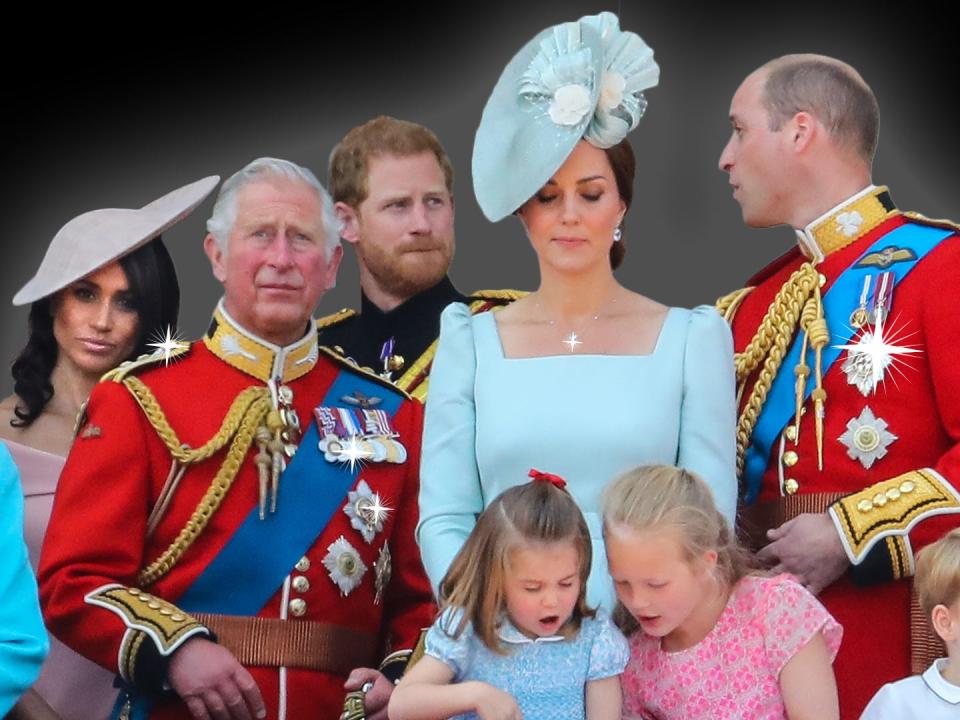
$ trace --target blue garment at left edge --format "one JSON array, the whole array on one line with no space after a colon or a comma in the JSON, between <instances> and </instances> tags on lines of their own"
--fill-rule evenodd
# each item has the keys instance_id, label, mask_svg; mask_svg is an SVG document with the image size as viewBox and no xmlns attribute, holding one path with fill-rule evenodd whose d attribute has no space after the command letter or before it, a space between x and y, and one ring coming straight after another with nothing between
<instances>
[{"instance_id":1,"label":"blue garment at left edge","mask_svg":"<svg viewBox=\"0 0 960 720\"><path fill-rule=\"evenodd\" d=\"M37 678L48 650L48 640L39 609L36 582L29 565L27 551L23 535L23 498L17 469L5 445L0 442L0 717L5 716L19 698Z\"/></svg>"}]
</instances>

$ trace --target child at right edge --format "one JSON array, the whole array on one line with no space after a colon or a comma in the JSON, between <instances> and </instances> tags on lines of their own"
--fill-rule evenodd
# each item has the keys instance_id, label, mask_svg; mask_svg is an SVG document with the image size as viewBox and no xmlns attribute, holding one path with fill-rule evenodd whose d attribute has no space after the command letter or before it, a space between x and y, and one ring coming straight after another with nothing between
<instances>
[{"instance_id":1,"label":"child at right edge","mask_svg":"<svg viewBox=\"0 0 960 720\"><path fill-rule=\"evenodd\" d=\"M882 686L861 715L861 720L943 720L960 718L960 528L951 531L938 541L922 549L917 555L914 581L921 607L936 633L946 645L947 657L936 660L921 676L914 676Z\"/></svg>"},{"instance_id":2,"label":"child at right edge","mask_svg":"<svg viewBox=\"0 0 960 720\"><path fill-rule=\"evenodd\" d=\"M754 571L751 557L737 543L724 517L717 511L709 487L696 475L673 466L643 466L618 477L605 491L603 503L604 535L609 566L619 602L621 628L629 635L630 659L622 677L624 718L644 720L838 720L838 697L832 662L840 645L842 629L814 596L787 574L767 578Z\"/></svg>"}]
</instances>

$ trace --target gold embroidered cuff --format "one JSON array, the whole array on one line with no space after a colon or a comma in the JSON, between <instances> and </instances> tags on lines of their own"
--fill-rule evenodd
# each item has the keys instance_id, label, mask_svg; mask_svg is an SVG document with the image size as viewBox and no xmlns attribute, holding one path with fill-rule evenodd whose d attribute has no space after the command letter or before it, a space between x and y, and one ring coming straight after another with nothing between
<instances>
[{"instance_id":1,"label":"gold embroidered cuff","mask_svg":"<svg viewBox=\"0 0 960 720\"><path fill-rule=\"evenodd\" d=\"M118 666L121 676L130 681L134 678L137 660L143 648L144 639L149 638L158 653L166 658L188 639L198 634L209 635L209 630L195 619L172 604L138 589L113 584L104 586L93 591L85 597L85 601L89 604L107 609L120 617L128 629L121 644Z\"/></svg>"},{"instance_id":2,"label":"gold embroidered cuff","mask_svg":"<svg viewBox=\"0 0 960 720\"><path fill-rule=\"evenodd\" d=\"M845 497L830 506L829 513L836 526L845 550L852 564L859 565L876 543L889 537L905 538L915 525L922 520L936 515L960 513L960 494L937 472L928 468L907 473L875 484L857 493ZM903 548L891 548L891 559ZM901 577L905 568L900 562Z\"/></svg>"},{"instance_id":3,"label":"gold embroidered cuff","mask_svg":"<svg viewBox=\"0 0 960 720\"><path fill-rule=\"evenodd\" d=\"M386 656L378 668L384 675L394 683L398 682L406 670L408 664L411 660L412 651L408 649L393 652Z\"/></svg>"}]
</instances>

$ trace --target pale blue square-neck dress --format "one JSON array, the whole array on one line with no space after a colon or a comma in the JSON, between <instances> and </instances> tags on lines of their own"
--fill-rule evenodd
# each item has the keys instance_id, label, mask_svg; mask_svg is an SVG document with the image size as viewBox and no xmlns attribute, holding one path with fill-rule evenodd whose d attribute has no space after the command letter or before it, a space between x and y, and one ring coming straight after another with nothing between
<instances>
[{"instance_id":1,"label":"pale blue square-neck dress","mask_svg":"<svg viewBox=\"0 0 960 720\"><path fill-rule=\"evenodd\" d=\"M527 358L504 357L493 312L471 315L466 305L454 302L442 313L440 340L431 373L422 447L420 513L417 535L425 568L435 590L475 524L476 517L502 490L527 481L530 468L561 475L586 517L593 543L592 571L588 585L588 603L612 611L615 598L607 567L601 531L600 502L603 489L617 475L641 464L673 464L697 472L711 487L719 510L733 523L736 508L735 439L736 411L732 337L728 325L712 307L669 308L653 352L646 355L610 355L572 354Z\"/></svg>"}]
</instances>

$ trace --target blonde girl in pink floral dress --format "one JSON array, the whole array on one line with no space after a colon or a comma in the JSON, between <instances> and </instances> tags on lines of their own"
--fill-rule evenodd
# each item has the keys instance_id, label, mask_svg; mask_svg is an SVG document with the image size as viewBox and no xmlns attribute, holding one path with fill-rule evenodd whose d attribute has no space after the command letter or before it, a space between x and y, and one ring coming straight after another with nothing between
<instances>
[{"instance_id":1,"label":"blonde girl in pink floral dress","mask_svg":"<svg viewBox=\"0 0 960 720\"><path fill-rule=\"evenodd\" d=\"M752 559L736 542L724 518L716 509L708 486L692 473L668 466L644 466L619 477L607 488L604 498L604 534L610 570L618 596L621 625L629 637L631 657L622 677L624 718L650 720L764 720L797 719L836 720L839 716L837 690L832 664L840 644L842 629L814 596L788 575L767 577L754 573Z\"/></svg>"}]
</instances>

